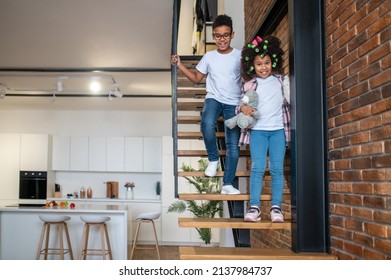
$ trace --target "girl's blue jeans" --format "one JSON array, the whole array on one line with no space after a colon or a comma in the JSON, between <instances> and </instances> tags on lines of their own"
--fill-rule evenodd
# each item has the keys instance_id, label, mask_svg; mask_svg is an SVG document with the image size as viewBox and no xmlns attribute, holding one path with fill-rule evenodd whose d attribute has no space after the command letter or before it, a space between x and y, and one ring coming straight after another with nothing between
<instances>
[{"instance_id":1,"label":"girl's blue jeans","mask_svg":"<svg viewBox=\"0 0 391 280\"><path fill-rule=\"evenodd\" d=\"M250 141L250 150L252 163L250 177L250 205L260 207L260 196L262 189L263 178L266 167L267 159L267 154L269 151L269 167L272 179L271 189L272 187L272 205L276 205L281 206L284 183L283 165L286 148L284 129L272 131L256 130L251 130Z\"/></svg>"},{"instance_id":2,"label":"girl's blue jeans","mask_svg":"<svg viewBox=\"0 0 391 280\"><path fill-rule=\"evenodd\" d=\"M201 121L201 131L203 135L204 142L208 155L208 161L219 161L219 153L217 145L216 130L217 119L221 116L226 120L236 115L235 110L236 106L232 105L223 104L212 98L207 98L204 102ZM226 151L225 166L223 182L224 185L232 185L236 175L236 170L239 157L239 148L238 143L240 135L240 129L237 125L234 129L230 129L225 126L225 137Z\"/></svg>"}]
</instances>

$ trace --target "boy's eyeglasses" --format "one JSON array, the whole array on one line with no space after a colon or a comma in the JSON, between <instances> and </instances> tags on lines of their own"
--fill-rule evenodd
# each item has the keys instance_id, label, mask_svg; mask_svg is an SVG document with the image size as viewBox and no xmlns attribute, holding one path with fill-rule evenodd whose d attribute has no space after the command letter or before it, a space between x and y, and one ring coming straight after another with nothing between
<instances>
[{"instance_id":1,"label":"boy's eyeglasses","mask_svg":"<svg viewBox=\"0 0 391 280\"><path fill-rule=\"evenodd\" d=\"M217 34L213 33L212 35L214 39L220 40L221 38L228 39L231 35L231 33Z\"/></svg>"}]
</instances>

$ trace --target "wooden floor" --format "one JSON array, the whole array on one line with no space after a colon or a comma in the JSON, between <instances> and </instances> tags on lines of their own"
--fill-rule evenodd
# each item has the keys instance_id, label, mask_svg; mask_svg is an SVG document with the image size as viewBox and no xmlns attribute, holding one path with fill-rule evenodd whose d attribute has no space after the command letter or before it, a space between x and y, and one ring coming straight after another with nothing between
<instances>
[{"instance_id":1,"label":"wooden floor","mask_svg":"<svg viewBox=\"0 0 391 280\"><path fill-rule=\"evenodd\" d=\"M178 260L180 259L179 254L179 246L159 246L159 248L161 260ZM150 249L135 249L133 259L136 260L158 260L156 250ZM130 259L131 251L131 246L129 246L128 249L128 256Z\"/></svg>"}]
</instances>

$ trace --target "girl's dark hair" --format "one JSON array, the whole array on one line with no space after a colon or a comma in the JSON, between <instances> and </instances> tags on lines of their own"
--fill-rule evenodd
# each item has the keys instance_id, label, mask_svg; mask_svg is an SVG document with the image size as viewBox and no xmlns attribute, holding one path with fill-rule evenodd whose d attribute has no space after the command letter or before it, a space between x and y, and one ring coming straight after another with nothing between
<instances>
[{"instance_id":1,"label":"girl's dark hair","mask_svg":"<svg viewBox=\"0 0 391 280\"><path fill-rule=\"evenodd\" d=\"M247 81L251 79L256 76L253 63L256 56L259 55L262 57L269 55L272 63L272 69L273 73L278 74L282 74L283 70L283 61L282 56L284 52L281 47L281 40L275 36L269 35L262 39L258 36L252 41L243 47L242 51L241 60L241 73L244 81Z\"/></svg>"},{"instance_id":2,"label":"girl's dark hair","mask_svg":"<svg viewBox=\"0 0 391 280\"><path fill-rule=\"evenodd\" d=\"M224 14L222 15L218 15L213 22L212 26L212 30L213 30L217 27L225 25L231 28L231 32L233 31L233 27L232 18L229 16Z\"/></svg>"}]
</instances>

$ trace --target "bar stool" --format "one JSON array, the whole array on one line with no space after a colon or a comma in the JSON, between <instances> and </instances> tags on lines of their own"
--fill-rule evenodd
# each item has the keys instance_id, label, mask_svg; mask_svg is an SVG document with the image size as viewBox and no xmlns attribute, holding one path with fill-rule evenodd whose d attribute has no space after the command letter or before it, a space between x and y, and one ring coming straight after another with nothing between
<instances>
[{"instance_id":1,"label":"bar stool","mask_svg":"<svg viewBox=\"0 0 391 280\"><path fill-rule=\"evenodd\" d=\"M62 260L65 260L64 255L68 252L71 260L74 260L71 244L68 227L66 221L72 219L68 216L48 215L40 215L39 217L41 221L43 221L42 229L38 248L37 252L36 259L39 260L41 255L44 255L44 259L47 260L48 255L60 255ZM57 233L59 237L59 248L49 248L50 234L50 229L52 225L57 227ZM68 248L64 248L63 235L63 231L65 232ZM46 233L45 247L42 249L43 242L45 238Z\"/></svg>"},{"instance_id":2,"label":"bar stool","mask_svg":"<svg viewBox=\"0 0 391 280\"><path fill-rule=\"evenodd\" d=\"M111 261L113 259L109 236L108 231L107 222L112 218L103 216L80 216L80 219L84 222L84 226L79 257L80 261L82 258L86 260L87 255L101 255L102 259L106 259L106 255L108 254ZM99 228L100 232L101 242L101 249L92 249L88 248L89 237L90 227L95 226ZM107 250L105 247L105 242L106 240Z\"/></svg>"},{"instance_id":3,"label":"bar stool","mask_svg":"<svg viewBox=\"0 0 391 280\"><path fill-rule=\"evenodd\" d=\"M130 259L134 258L133 257L134 251L136 249L156 249L158 258L160 261L160 255L158 241L154 220L158 219L160 217L161 213L143 213L145 214L141 214L135 219L139 222L138 223L133 243ZM155 246L149 247L144 246L142 247L137 246L137 242L139 233L140 227L142 223L151 223L153 227L155 239Z\"/></svg>"}]
</instances>

